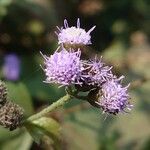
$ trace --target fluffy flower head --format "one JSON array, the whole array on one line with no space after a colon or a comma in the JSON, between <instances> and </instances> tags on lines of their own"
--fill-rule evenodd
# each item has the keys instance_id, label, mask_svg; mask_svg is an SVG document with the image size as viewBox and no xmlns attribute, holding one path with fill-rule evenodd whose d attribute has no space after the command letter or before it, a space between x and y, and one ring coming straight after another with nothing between
<instances>
[{"instance_id":1,"label":"fluffy flower head","mask_svg":"<svg viewBox=\"0 0 150 150\"><path fill-rule=\"evenodd\" d=\"M64 20L64 26L65 28L62 27L62 28L57 27L59 31L58 34L56 31L56 33L58 37L58 44L76 44L87 45L91 44L91 37L90 33L94 30L95 26L94 26L87 32L84 30L86 29L80 28L80 21L78 18L77 23L77 27L74 26L70 27L69 28L67 20Z\"/></svg>"},{"instance_id":2,"label":"fluffy flower head","mask_svg":"<svg viewBox=\"0 0 150 150\"><path fill-rule=\"evenodd\" d=\"M128 86L124 87L123 88L121 84L120 83L120 82L123 77L123 76L118 79L108 81L102 85L102 95L98 102L96 103L104 110L102 111L108 113L112 114L116 114L115 115L120 112L125 111L126 109L130 110L132 105L131 106L129 102L128 99L129 101L129 96L127 90Z\"/></svg>"},{"instance_id":3,"label":"fluffy flower head","mask_svg":"<svg viewBox=\"0 0 150 150\"><path fill-rule=\"evenodd\" d=\"M63 86L73 84L81 84L79 83L79 79L82 69L82 65L80 61L80 59L81 51L79 50L75 52L72 50L68 51L63 48L60 52L56 51L55 52L54 54L49 57L48 57L44 55L43 56L45 60L45 65L44 70L47 77L46 80L47 83L54 83L59 84Z\"/></svg>"},{"instance_id":4,"label":"fluffy flower head","mask_svg":"<svg viewBox=\"0 0 150 150\"><path fill-rule=\"evenodd\" d=\"M101 86L102 83L106 82L106 81L111 79L115 77L114 76L111 71L111 69L112 67L107 66L106 67L102 61L102 59L98 59L96 56L95 59L88 61L84 61L84 65L85 69L82 73L83 73L83 78L86 83L86 84L90 85L94 85Z\"/></svg>"}]
</instances>

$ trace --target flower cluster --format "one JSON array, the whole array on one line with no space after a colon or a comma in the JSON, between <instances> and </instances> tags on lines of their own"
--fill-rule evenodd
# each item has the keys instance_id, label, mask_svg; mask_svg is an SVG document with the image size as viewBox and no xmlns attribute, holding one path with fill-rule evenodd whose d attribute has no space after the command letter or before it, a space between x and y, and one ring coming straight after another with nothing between
<instances>
[{"instance_id":1,"label":"flower cluster","mask_svg":"<svg viewBox=\"0 0 150 150\"><path fill-rule=\"evenodd\" d=\"M71 49L69 50L64 48L64 44L75 45L86 45L91 44L91 37L90 33L94 30L95 26L93 27L87 32L84 29L80 28L80 21L78 18L77 23L77 27L73 26L72 28L68 26L67 20L64 20L64 27L66 28L61 28L57 27L60 32L56 32L58 39L58 43L62 47L55 51L54 54L48 57L48 56L42 54L44 58L44 65L43 69L46 75L46 83L55 83L61 86L68 86L75 85L76 91L84 91L88 92L92 95L96 94L94 102L92 98L87 100L91 104L96 107L100 107L105 113L116 114L120 112L125 112L128 108L128 111L131 107L129 100L129 96L127 90L128 86L124 87L122 86L121 81L124 77L117 78L112 72L112 67L105 65L101 58L96 57L93 59L87 60L83 60L81 54L83 49Z\"/></svg>"}]
</instances>

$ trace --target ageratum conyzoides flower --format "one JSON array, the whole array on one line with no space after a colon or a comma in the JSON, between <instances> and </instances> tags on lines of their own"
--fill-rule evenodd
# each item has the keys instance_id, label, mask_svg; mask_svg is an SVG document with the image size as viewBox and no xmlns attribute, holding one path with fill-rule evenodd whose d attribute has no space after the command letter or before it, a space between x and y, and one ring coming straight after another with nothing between
<instances>
[{"instance_id":1,"label":"ageratum conyzoides flower","mask_svg":"<svg viewBox=\"0 0 150 150\"><path fill-rule=\"evenodd\" d=\"M127 111L125 110L130 110L132 106L129 102L129 97L128 92L127 90L129 85L125 87L122 86L120 82L121 82L122 78L125 78L122 76L118 79L113 79L109 81L108 81L102 85L101 94L101 95L97 103L102 108L103 112L107 113L114 114L116 115L117 113Z\"/></svg>"},{"instance_id":2,"label":"ageratum conyzoides flower","mask_svg":"<svg viewBox=\"0 0 150 150\"><path fill-rule=\"evenodd\" d=\"M54 32L57 34L58 38L58 44L72 44L87 45L91 44L91 37L90 33L93 31L96 26L93 26L90 30L86 32L85 29L81 28L80 25L80 21L78 17L77 23L77 27L75 26L69 27L68 24L67 20L65 18L64 23L64 29L62 26L61 28L57 27L58 28L58 32Z\"/></svg>"},{"instance_id":3,"label":"ageratum conyzoides flower","mask_svg":"<svg viewBox=\"0 0 150 150\"><path fill-rule=\"evenodd\" d=\"M84 70L83 70L82 74L82 78L87 85L90 85L101 86L101 84L111 79L115 78L115 77L112 73L111 69L113 68L108 66L103 62L102 61L102 56L100 59L96 57L95 58L87 61L83 61Z\"/></svg>"},{"instance_id":4,"label":"ageratum conyzoides flower","mask_svg":"<svg viewBox=\"0 0 150 150\"><path fill-rule=\"evenodd\" d=\"M44 63L45 65L43 69L44 69L46 76L46 81L44 82L50 83L54 83L58 84L62 86L65 86L73 84L81 84L80 81L79 81L82 70L82 64L80 60L81 51L79 50L75 52L71 49L68 52L66 49L62 48L62 50L58 51L59 50L55 51L55 53L49 57L45 55L43 55L45 61Z\"/></svg>"}]
</instances>

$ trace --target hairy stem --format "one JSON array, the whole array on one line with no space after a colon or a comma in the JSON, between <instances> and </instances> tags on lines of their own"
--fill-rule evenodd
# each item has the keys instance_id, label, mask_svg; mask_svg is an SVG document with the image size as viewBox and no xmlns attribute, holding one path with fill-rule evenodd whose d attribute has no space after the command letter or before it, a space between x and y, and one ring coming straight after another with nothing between
<instances>
[{"instance_id":1,"label":"hairy stem","mask_svg":"<svg viewBox=\"0 0 150 150\"><path fill-rule=\"evenodd\" d=\"M63 105L71 99L71 96L68 94L65 95L65 96L61 98L57 101L53 103L49 106L36 114L33 115L28 118L25 122L31 122L32 121L40 118L51 112L59 107L63 106Z\"/></svg>"}]
</instances>

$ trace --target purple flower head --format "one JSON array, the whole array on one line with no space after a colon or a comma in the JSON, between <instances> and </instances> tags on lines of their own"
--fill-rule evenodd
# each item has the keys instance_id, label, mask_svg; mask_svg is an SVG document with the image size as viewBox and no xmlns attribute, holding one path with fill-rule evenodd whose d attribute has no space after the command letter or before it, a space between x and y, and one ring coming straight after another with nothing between
<instances>
[{"instance_id":1,"label":"purple flower head","mask_svg":"<svg viewBox=\"0 0 150 150\"><path fill-rule=\"evenodd\" d=\"M64 26L65 28L62 27L62 28L57 27L59 31L58 34L56 31L55 33L57 34L58 38L58 44L76 44L87 45L91 44L91 37L90 33L94 30L95 26L94 26L87 32L86 33L85 29L80 28L80 21L78 17L77 23L77 27L74 26L70 27L69 28L68 23L66 19L64 21Z\"/></svg>"},{"instance_id":2,"label":"purple flower head","mask_svg":"<svg viewBox=\"0 0 150 150\"><path fill-rule=\"evenodd\" d=\"M43 56L45 60L44 64L45 64L44 70L47 77L45 82L50 83L54 83L59 84L63 86L73 84L82 84L79 82L79 78L82 70L82 65L80 61L80 59L81 51L79 50L75 52L72 50L68 51L63 48L62 50L58 52L58 50L52 55L49 57L48 57L44 55Z\"/></svg>"},{"instance_id":3,"label":"purple flower head","mask_svg":"<svg viewBox=\"0 0 150 150\"><path fill-rule=\"evenodd\" d=\"M18 56L14 54L8 54L10 55L6 55L4 59L3 71L4 77L8 80L14 80L12 81L18 80L20 73L20 60Z\"/></svg>"},{"instance_id":4,"label":"purple flower head","mask_svg":"<svg viewBox=\"0 0 150 150\"><path fill-rule=\"evenodd\" d=\"M126 109L131 110L132 104L131 106L129 102L128 99L129 101L129 96L127 90L127 89L129 85L125 87L122 87L121 83L120 85L120 81L125 77L122 76L118 79L113 79L109 81L108 81L102 85L102 93L101 98L97 101L99 102L95 102L103 109L103 112L110 113L110 114L114 114L116 115L117 113L125 111Z\"/></svg>"},{"instance_id":5,"label":"purple flower head","mask_svg":"<svg viewBox=\"0 0 150 150\"><path fill-rule=\"evenodd\" d=\"M111 71L112 67L106 66L104 66L104 62L103 64L102 59L98 59L96 56L95 59L88 61L83 61L83 64L85 65L83 65L85 68L82 73L82 77L86 84L91 85L102 86L100 85L108 80L115 78L115 77L112 73Z\"/></svg>"}]
</instances>

